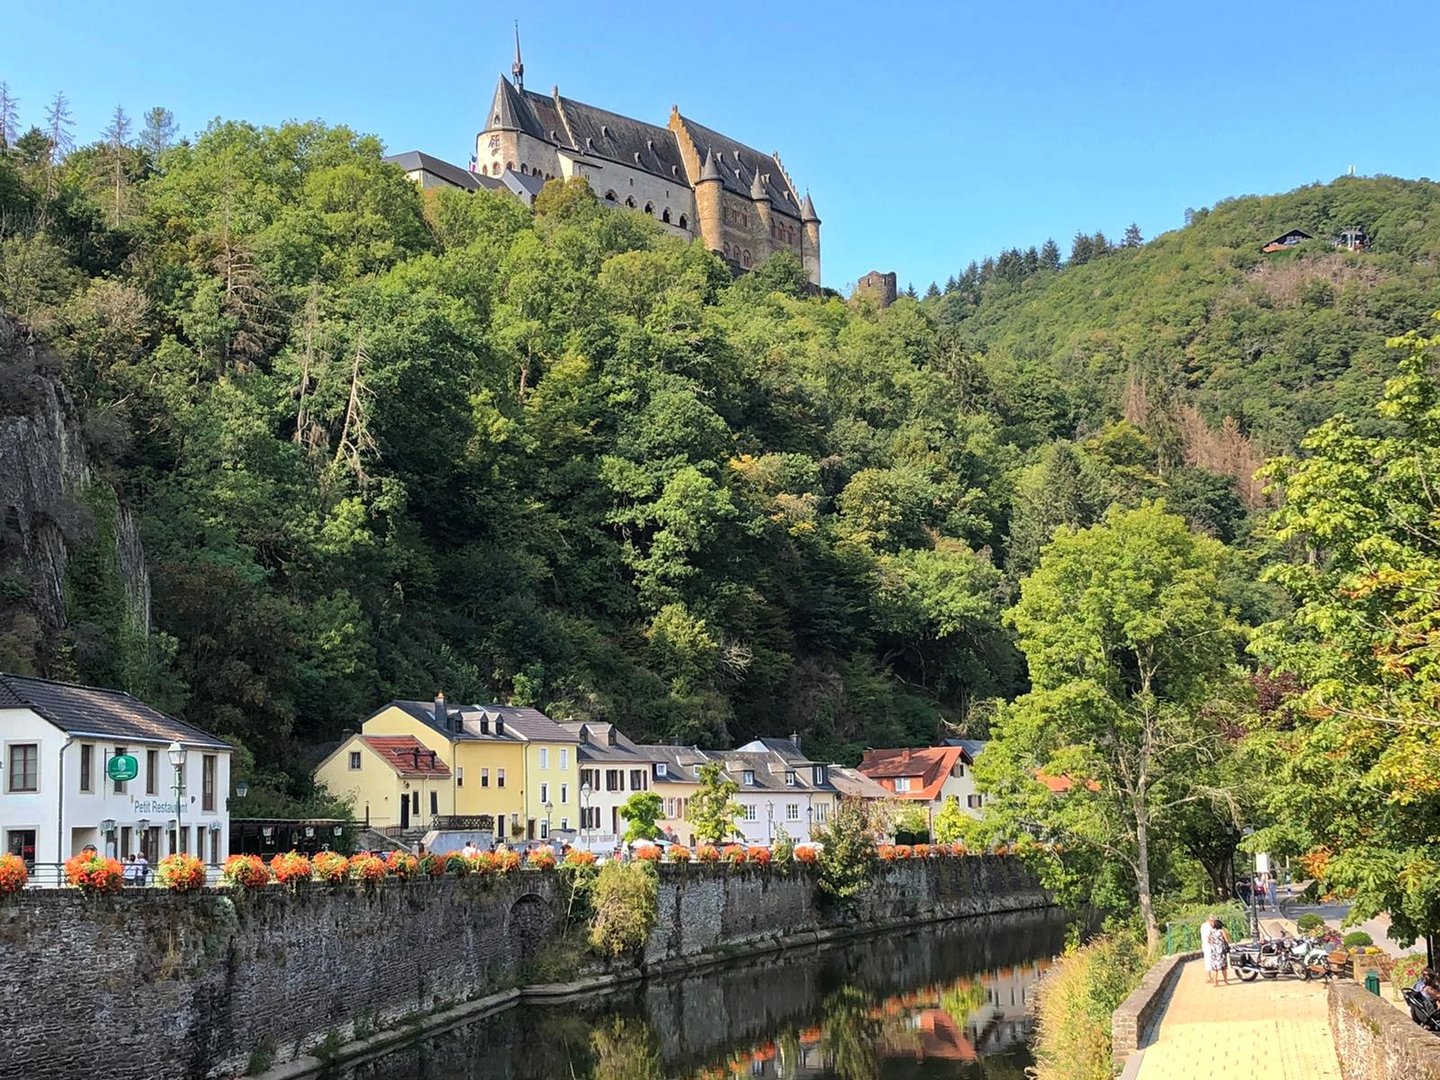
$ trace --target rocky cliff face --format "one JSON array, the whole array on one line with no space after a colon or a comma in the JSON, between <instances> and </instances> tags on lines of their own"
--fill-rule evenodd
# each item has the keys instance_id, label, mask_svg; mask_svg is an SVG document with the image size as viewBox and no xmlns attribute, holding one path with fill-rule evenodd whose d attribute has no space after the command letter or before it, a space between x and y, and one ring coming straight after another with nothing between
<instances>
[{"instance_id":1,"label":"rocky cliff face","mask_svg":"<svg viewBox=\"0 0 1440 1080\"><path fill-rule=\"evenodd\" d=\"M0 670L17 670L75 676L66 641L77 596L68 572L76 552L94 550L107 576L112 574L125 610L124 621L134 630L150 631L150 586L136 517L92 467L78 410L60 381L59 362L29 340L18 324L0 310ZM114 527L99 528L96 507L101 506Z\"/></svg>"}]
</instances>

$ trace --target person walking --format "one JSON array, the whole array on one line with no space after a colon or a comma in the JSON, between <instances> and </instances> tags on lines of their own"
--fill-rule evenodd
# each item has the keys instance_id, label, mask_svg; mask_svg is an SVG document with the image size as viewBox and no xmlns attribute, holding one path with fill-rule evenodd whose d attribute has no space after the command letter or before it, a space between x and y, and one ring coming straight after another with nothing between
<instances>
[{"instance_id":1,"label":"person walking","mask_svg":"<svg viewBox=\"0 0 1440 1080\"><path fill-rule=\"evenodd\" d=\"M1278 913L1280 910L1278 902L1278 890L1277 875L1272 871L1267 876L1266 888L1270 906Z\"/></svg>"},{"instance_id":2,"label":"person walking","mask_svg":"<svg viewBox=\"0 0 1440 1080\"><path fill-rule=\"evenodd\" d=\"M1221 981L1228 986L1228 953L1230 944L1227 932L1218 918L1212 913L1200 927L1200 940L1208 981L1213 987Z\"/></svg>"}]
</instances>

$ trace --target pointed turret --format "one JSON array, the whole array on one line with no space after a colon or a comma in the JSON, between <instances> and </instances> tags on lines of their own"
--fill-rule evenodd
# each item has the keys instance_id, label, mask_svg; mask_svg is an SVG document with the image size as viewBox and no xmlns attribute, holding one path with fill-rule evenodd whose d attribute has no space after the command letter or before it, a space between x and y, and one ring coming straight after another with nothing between
<instances>
[{"instance_id":1,"label":"pointed turret","mask_svg":"<svg viewBox=\"0 0 1440 1080\"><path fill-rule=\"evenodd\" d=\"M757 202L762 201L769 203L770 197L761 175L758 171L754 174L750 190L751 199Z\"/></svg>"},{"instance_id":2,"label":"pointed turret","mask_svg":"<svg viewBox=\"0 0 1440 1080\"><path fill-rule=\"evenodd\" d=\"M498 80L487 124L486 131L520 131L542 139L544 134L519 90L501 75Z\"/></svg>"},{"instance_id":3,"label":"pointed turret","mask_svg":"<svg viewBox=\"0 0 1440 1080\"><path fill-rule=\"evenodd\" d=\"M713 152L707 150L707 152L698 183L715 182L724 182L714 159Z\"/></svg>"},{"instance_id":4,"label":"pointed turret","mask_svg":"<svg viewBox=\"0 0 1440 1080\"><path fill-rule=\"evenodd\" d=\"M810 195L807 190L801 209L802 222L807 223L813 222L818 225L820 220L816 211Z\"/></svg>"},{"instance_id":5,"label":"pointed turret","mask_svg":"<svg viewBox=\"0 0 1440 1080\"><path fill-rule=\"evenodd\" d=\"M515 88L523 90L523 83L524 67L521 55L521 51L517 20L515 24L515 56L512 67Z\"/></svg>"}]
</instances>

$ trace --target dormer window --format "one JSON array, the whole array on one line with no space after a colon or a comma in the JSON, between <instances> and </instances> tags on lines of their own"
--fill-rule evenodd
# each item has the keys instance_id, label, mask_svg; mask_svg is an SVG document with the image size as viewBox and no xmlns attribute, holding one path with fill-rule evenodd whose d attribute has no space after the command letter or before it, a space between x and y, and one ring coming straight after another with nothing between
<instances>
[{"instance_id":1,"label":"dormer window","mask_svg":"<svg viewBox=\"0 0 1440 1080\"><path fill-rule=\"evenodd\" d=\"M482 715L480 722L480 729L482 734L490 734L490 724L487 716Z\"/></svg>"},{"instance_id":2,"label":"dormer window","mask_svg":"<svg viewBox=\"0 0 1440 1080\"><path fill-rule=\"evenodd\" d=\"M666 777L668 774L666 763L657 763L655 767L656 777Z\"/></svg>"},{"instance_id":3,"label":"dormer window","mask_svg":"<svg viewBox=\"0 0 1440 1080\"><path fill-rule=\"evenodd\" d=\"M786 772L785 777L786 786L795 787L797 783L797 775L795 771L791 770Z\"/></svg>"},{"instance_id":4,"label":"dormer window","mask_svg":"<svg viewBox=\"0 0 1440 1080\"><path fill-rule=\"evenodd\" d=\"M813 774L813 781L816 786L820 786L826 784L826 771L825 766L820 765L814 767Z\"/></svg>"},{"instance_id":5,"label":"dormer window","mask_svg":"<svg viewBox=\"0 0 1440 1080\"><path fill-rule=\"evenodd\" d=\"M756 782L755 773L753 770L744 770L742 775L744 784L746 786L754 786Z\"/></svg>"},{"instance_id":6,"label":"dormer window","mask_svg":"<svg viewBox=\"0 0 1440 1080\"><path fill-rule=\"evenodd\" d=\"M910 786L911 782L909 777L897 777L894 782L894 790L898 793L906 793L910 791Z\"/></svg>"}]
</instances>

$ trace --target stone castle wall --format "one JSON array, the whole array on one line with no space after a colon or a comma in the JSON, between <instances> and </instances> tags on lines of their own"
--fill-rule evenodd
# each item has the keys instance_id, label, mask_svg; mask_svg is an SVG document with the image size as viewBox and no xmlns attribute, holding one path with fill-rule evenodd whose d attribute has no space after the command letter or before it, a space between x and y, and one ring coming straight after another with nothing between
<instances>
[{"instance_id":1,"label":"stone castle wall","mask_svg":"<svg viewBox=\"0 0 1440 1080\"><path fill-rule=\"evenodd\" d=\"M7 961L0 970L0 1020L11 1034L0 1047L0 1075L40 1078L85 1075L102 1059L106 1075L121 1080L243 1074L255 1054L284 1062L327 1039L346 1039L515 985L518 970L556 926L558 875L526 872L505 878L388 883L369 890L312 886L293 892L278 887L234 895L212 890L184 896L151 889L92 899L71 890L31 890L0 900L0 939ZM642 967L651 968L769 946L839 924L815 908L813 875L801 866L786 874L764 868L695 867L661 867L660 920L645 950ZM1011 859L969 858L909 862L878 869L874 885L858 899L858 926L902 925L928 919L1042 907L1048 899Z\"/></svg>"}]
</instances>

